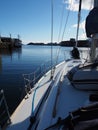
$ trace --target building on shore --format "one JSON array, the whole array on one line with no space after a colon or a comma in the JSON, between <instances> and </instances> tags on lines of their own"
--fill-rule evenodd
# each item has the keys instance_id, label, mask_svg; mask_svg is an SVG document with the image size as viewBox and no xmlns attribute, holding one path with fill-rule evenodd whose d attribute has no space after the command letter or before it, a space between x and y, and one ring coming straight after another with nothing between
<instances>
[{"instance_id":1,"label":"building on shore","mask_svg":"<svg viewBox=\"0 0 98 130\"><path fill-rule=\"evenodd\" d=\"M0 37L0 48L10 48L8 49L15 48L20 48L22 45L22 41L18 38L4 37Z\"/></svg>"}]
</instances>

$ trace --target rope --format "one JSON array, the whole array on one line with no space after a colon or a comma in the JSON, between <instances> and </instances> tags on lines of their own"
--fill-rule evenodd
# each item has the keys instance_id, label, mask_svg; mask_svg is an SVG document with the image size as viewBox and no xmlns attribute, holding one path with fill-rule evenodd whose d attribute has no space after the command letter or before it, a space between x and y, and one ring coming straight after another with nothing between
<instances>
[{"instance_id":1,"label":"rope","mask_svg":"<svg viewBox=\"0 0 98 130\"><path fill-rule=\"evenodd\" d=\"M53 45L52 47L53 39L53 13L54 5L53 0L51 0L51 7L52 5L51 12L51 77L52 79L55 71L55 67L53 71L52 67L53 65L52 59L53 55ZM59 28L58 42L59 42L61 32L62 24L64 13L64 6L63 6L61 18L60 29ZM68 10L68 12L66 20L64 27L63 33L62 36L61 41L63 41L64 35L68 21L69 16L70 12L70 10ZM57 64L58 59L61 47L62 46L60 46L57 52L56 63ZM71 4L72 2L72 0L71 0Z\"/></svg>"},{"instance_id":2,"label":"rope","mask_svg":"<svg viewBox=\"0 0 98 130\"><path fill-rule=\"evenodd\" d=\"M37 88L35 88L33 97L32 104L32 116L34 116L34 102L36 94L36 92L40 87L40 86L39 84Z\"/></svg>"},{"instance_id":3,"label":"rope","mask_svg":"<svg viewBox=\"0 0 98 130\"><path fill-rule=\"evenodd\" d=\"M58 39L58 43L60 41L60 37L61 33L62 25L64 14L64 7L66 6L63 5L61 16L61 20L60 25ZM70 9L69 8L67 15L66 21L64 27L64 28L62 36L61 41L63 41L64 36L66 28L68 21L70 13ZM57 51L56 61L56 65L57 63L60 52L61 46L60 46ZM71 4L72 2L72 0L71 0Z\"/></svg>"},{"instance_id":4,"label":"rope","mask_svg":"<svg viewBox=\"0 0 98 130\"><path fill-rule=\"evenodd\" d=\"M63 41L64 36L67 25L70 12L70 10L68 10L68 12L65 24L63 32L61 41Z\"/></svg>"},{"instance_id":5,"label":"rope","mask_svg":"<svg viewBox=\"0 0 98 130\"><path fill-rule=\"evenodd\" d=\"M58 44L60 40L61 31L62 27L62 23L64 15L64 7L66 6L63 5L61 16L60 26L59 30L58 39ZM60 46L57 51L56 61L56 65L58 60L58 59L61 47L62 46Z\"/></svg>"},{"instance_id":6,"label":"rope","mask_svg":"<svg viewBox=\"0 0 98 130\"><path fill-rule=\"evenodd\" d=\"M37 117L40 111L40 108L41 110L43 106L45 101L46 101L49 95L50 91L52 87L52 83L53 85L54 81L52 81L44 94L42 99L41 100L39 104L36 112L34 114L34 102L36 94L37 89L41 87L40 86L39 84L38 86L35 90L33 98L33 102L32 107L33 110L31 115L32 115L30 119L30 124L27 130L31 130L34 122L37 121L38 121L35 127L35 130L38 128L36 128L39 122L39 119L36 119L39 117Z\"/></svg>"},{"instance_id":7,"label":"rope","mask_svg":"<svg viewBox=\"0 0 98 130\"><path fill-rule=\"evenodd\" d=\"M63 5L61 16L60 26L59 30L58 41L59 43L60 39L61 31L62 27L62 23L64 15L64 7L66 6Z\"/></svg>"},{"instance_id":8,"label":"rope","mask_svg":"<svg viewBox=\"0 0 98 130\"><path fill-rule=\"evenodd\" d=\"M58 41L59 42L61 31L62 27L62 23L64 15L64 7L66 6L63 6L62 11L61 20L59 32ZM62 36L61 41L63 41L64 35L68 21L69 16L70 12L70 11L69 9L67 16L64 28ZM57 52L56 63L57 64L58 59L61 47L62 46L60 46ZM72 3L72 0L71 1Z\"/></svg>"}]
</instances>

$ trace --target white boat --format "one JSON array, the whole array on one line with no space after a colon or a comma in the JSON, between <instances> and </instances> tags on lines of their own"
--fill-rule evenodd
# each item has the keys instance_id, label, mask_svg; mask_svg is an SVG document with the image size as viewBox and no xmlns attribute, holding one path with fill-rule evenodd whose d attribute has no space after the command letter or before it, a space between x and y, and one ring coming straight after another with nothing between
<instances>
[{"instance_id":1,"label":"white boat","mask_svg":"<svg viewBox=\"0 0 98 130\"><path fill-rule=\"evenodd\" d=\"M28 87L29 91L26 96L19 105L15 112L11 115L10 120L10 124L5 127L4 129L9 130L97 130L98 128L98 75L98 62L96 58L95 53L91 50L91 58L88 60L84 62L84 59L73 59L67 60L61 63L53 68L44 75L34 86L34 88L30 89L30 86ZM93 33L89 34L94 36L92 36L93 41L92 46L94 46L90 49L96 50L95 45L96 40L98 39L97 34L98 32L94 32L94 30L93 29ZM95 8L98 8L98 0L95 0ZM25 85L30 85L29 83ZM80 6L81 4L81 0L80 1ZM27 80L26 77L25 80ZM28 81L30 81L29 78Z\"/></svg>"}]
</instances>

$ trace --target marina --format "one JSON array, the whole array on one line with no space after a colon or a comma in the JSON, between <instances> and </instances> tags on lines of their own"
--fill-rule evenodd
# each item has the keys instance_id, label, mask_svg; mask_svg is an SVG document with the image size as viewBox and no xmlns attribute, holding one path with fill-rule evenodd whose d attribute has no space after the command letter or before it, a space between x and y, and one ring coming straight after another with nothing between
<instances>
[{"instance_id":1,"label":"marina","mask_svg":"<svg viewBox=\"0 0 98 130\"><path fill-rule=\"evenodd\" d=\"M1 37L0 35L0 49L7 49L20 48L22 45L22 41L18 38L11 38L11 36L9 37Z\"/></svg>"},{"instance_id":2,"label":"marina","mask_svg":"<svg viewBox=\"0 0 98 130\"><path fill-rule=\"evenodd\" d=\"M5 95L8 105L10 112L11 113L12 113L21 100L25 94L24 81L23 74L27 74L33 72L34 72L41 67L42 67L42 71L44 69L44 65L48 66L49 63L50 65L50 56L49 52L51 51L51 47L49 46L32 46L23 45L22 48L18 49L16 49L10 52L9 50L4 50L0 51L0 84L0 89L3 89L5 94ZM62 53L60 53L59 62L63 60L64 59L64 53L66 49L66 56L65 58L69 58L70 56L70 49L72 48L68 48L62 47ZM55 47L54 45L54 54L56 55L58 47Z\"/></svg>"},{"instance_id":3,"label":"marina","mask_svg":"<svg viewBox=\"0 0 98 130\"><path fill-rule=\"evenodd\" d=\"M25 90L25 86L23 74L35 73L40 68L42 68L42 72L44 72L42 75L46 72L45 69L46 68L48 68L47 72L49 70L48 66L50 66L51 62L50 64L50 60L49 62L50 56L49 52L51 52L51 47L49 46L33 46L23 45L21 49L18 49L14 50L11 52L7 50L4 50L0 52L1 58L1 63L0 61L1 66L0 73L0 82L2 85L0 88L4 90L4 93L7 103L10 114L11 115L14 111L18 105L22 100L23 98L26 94ZM62 51L61 51L59 55L57 64L59 64L61 61L66 60L71 58L70 51L73 49L70 47L60 47ZM80 48L81 56L87 57L87 56L89 49L87 48ZM58 48L59 50L59 46L54 46L53 48L54 56L54 60L56 55L57 53ZM48 59L48 61L45 60ZM55 63L55 60L54 61Z\"/></svg>"},{"instance_id":4,"label":"marina","mask_svg":"<svg viewBox=\"0 0 98 130\"><path fill-rule=\"evenodd\" d=\"M98 128L98 67L98 48L97 50L98 44L98 17L97 19L98 13L98 0L95 0L90 2L81 0L77 1L74 1L78 8L77 18L77 22L76 37L74 41L75 45L72 47L53 46L54 26L54 9L57 5L57 1L51 0L51 39L50 46L45 46L41 44L41 46L31 45L27 46L23 46L20 55L16 57L16 53L11 52L10 50L11 58L10 66L12 63L15 71L15 81L10 87L11 84L7 83L7 87L1 88L0 97L1 97L0 104L0 129L3 130L64 130L97 130ZM90 10L85 19L85 32L88 39L87 43L89 44L89 48L82 48L78 47L79 37L79 31L81 27L80 21L82 13L86 8L84 4L90 5L89 10ZM11 76L8 76L8 71L6 71L7 66L9 62L8 57L4 53L4 60L3 57L3 52L1 57L1 84L6 81L14 81L14 80L9 79ZM68 16L69 16L70 11L74 9L69 4L73 5L72 1L68 1L69 5L68 11ZM16 103L15 97L16 89L18 88L20 92L16 97L18 102ZM11 93L9 103L8 98L6 94L8 94L8 89ZM14 97L13 104L14 108L10 110L12 102L12 97ZM19 81L18 77L21 73L23 79ZM12 78L13 79L13 75L12 66L11 68L8 66L12 72ZM17 68L13 63L16 63L16 59L17 59ZM17 83L21 83L23 84L18 84L22 87L17 87ZM49 60L45 63L42 63L47 59ZM4 74L7 78L2 77ZM64 25L64 33L66 27ZM18 101L17 97L21 98ZM66 22L66 26L67 25L68 18ZM16 87L14 86L16 81ZM62 38L63 41L64 34Z\"/></svg>"}]
</instances>

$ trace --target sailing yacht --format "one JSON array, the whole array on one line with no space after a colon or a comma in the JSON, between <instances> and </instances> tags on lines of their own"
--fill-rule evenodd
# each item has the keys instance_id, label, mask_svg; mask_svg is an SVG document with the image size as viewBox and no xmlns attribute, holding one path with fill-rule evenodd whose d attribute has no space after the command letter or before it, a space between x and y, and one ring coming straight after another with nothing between
<instances>
[{"instance_id":1,"label":"sailing yacht","mask_svg":"<svg viewBox=\"0 0 98 130\"><path fill-rule=\"evenodd\" d=\"M90 59L84 62L84 59L79 59L79 55L72 59L71 59L64 61L50 70L35 84L33 88L28 90L26 96L19 105L15 112L11 115L10 120L10 124L5 127L6 130L97 130L98 128L98 92L97 94L98 88L98 63L95 51L96 51L96 43L98 38L97 21L91 20L96 18L98 14L98 0L94 0L94 7L91 11L87 17L86 22L86 30L87 36L91 38L92 40L92 44L91 48ZM75 47L72 54L77 54L77 47ZM80 1L79 11L81 8L81 0ZM27 83L29 84L25 84L30 87L30 82ZM92 29L88 29L91 27ZM29 78L28 81L30 81Z\"/></svg>"}]
</instances>

